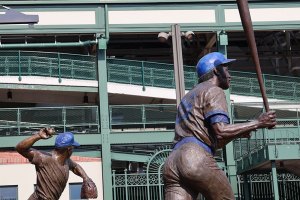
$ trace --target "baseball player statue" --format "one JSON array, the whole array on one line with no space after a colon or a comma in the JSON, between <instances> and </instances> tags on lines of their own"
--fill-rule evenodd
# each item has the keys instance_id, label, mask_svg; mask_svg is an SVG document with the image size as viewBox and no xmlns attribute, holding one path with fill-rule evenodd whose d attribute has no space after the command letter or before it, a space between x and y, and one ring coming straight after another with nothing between
<instances>
[{"instance_id":1,"label":"baseball player statue","mask_svg":"<svg viewBox=\"0 0 300 200\"><path fill-rule=\"evenodd\" d=\"M16 149L21 155L28 159L31 163L35 165L37 177L37 181L36 188L34 192L29 198L29 200L40 200L45 199L58 200L65 188L69 175L69 170L83 179L83 184L81 192L81 198L97 198L97 189L95 184L87 175L81 166L75 162L70 159L74 148L80 145L76 142L72 133L69 132L61 133L56 137L55 144L55 149L50 153L38 151L38 150L31 148L34 143L41 139L48 139L52 137L55 132L53 128L44 128L30 137L25 139L16 145Z\"/></svg>"},{"instance_id":2,"label":"baseball player statue","mask_svg":"<svg viewBox=\"0 0 300 200\"><path fill-rule=\"evenodd\" d=\"M229 89L231 77L228 70L228 65L236 60L228 59L222 54L218 52L213 52L206 55L200 59L196 67L199 83L183 97L177 111L175 130L175 134L173 150L165 162L164 168L165 200L189 200L196 199L200 192L207 200L234 200L235 198L229 182L225 174L217 165L216 161L213 156L217 148L222 148L228 143L236 138L249 136L250 132L257 129L274 127L276 124L276 115L274 111L263 113L255 120L250 122L235 124L230 124L229 116L227 106L224 90Z\"/></svg>"}]
</instances>

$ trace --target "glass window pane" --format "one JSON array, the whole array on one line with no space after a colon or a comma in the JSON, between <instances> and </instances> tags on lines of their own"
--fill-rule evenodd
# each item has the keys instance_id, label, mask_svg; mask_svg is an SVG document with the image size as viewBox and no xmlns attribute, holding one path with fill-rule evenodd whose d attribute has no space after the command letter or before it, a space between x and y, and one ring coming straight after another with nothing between
<instances>
[{"instance_id":1,"label":"glass window pane","mask_svg":"<svg viewBox=\"0 0 300 200\"><path fill-rule=\"evenodd\" d=\"M17 199L18 186L0 186L0 200L17 200L18 198Z\"/></svg>"},{"instance_id":2,"label":"glass window pane","mask_svg":"<svg viewBox=\"0 0 300 200\"><path fill-rule=\"evenodd\" d=\"M81 198L80 196L82 183L70 183L69 186L70 196L70 200L80 200Z\"/></svg>"}]
</instances>

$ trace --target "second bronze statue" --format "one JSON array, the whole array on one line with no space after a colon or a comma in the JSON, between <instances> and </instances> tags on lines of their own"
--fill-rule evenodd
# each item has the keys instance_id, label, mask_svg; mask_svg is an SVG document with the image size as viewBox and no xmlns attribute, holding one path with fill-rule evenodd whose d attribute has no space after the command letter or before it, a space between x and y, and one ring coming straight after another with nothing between
<instances>
[{"instance_id":1,"label":"second bronze statue","mask_svg":"<svg viewBox=\"0 0 300 200\"><path fill-rule=\"evenodd\" d=\"M81 146L74 139L74 135L70 132L61 133L56 136L55 144L55 148L49 153L40 151L33 148L32 149L32 145L39 140L44 139L48 139L52 137L55 132L53 128L44 128L17 144L16 149L21 155L28 159L31 163L35 165L37 177L37 182L35 190L33 194L29 198L29 200L58 200L64 190L68 180L70 171L79 176L83 179L83 187L89 187L89 192L83 192L81 195L82 198L97 198L97 189L95 184L89 176L86 173L80 165L70 159L73 152L74 147ZM83 191L87 191L87 188L83 188Z\"/></svg>"}]
</instances>

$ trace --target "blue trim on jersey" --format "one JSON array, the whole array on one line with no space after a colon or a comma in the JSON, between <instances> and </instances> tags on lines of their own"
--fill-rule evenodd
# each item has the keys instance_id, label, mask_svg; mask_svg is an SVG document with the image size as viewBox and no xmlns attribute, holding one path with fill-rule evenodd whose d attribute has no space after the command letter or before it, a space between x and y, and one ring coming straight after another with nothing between
<instances>
[{"instance_id":1,"label":"blue trim on jersey","mask_svg":"<svg viewBox=\"0 0 300 200\"><path fill-rule=\"evenodd\" d=\"M213 115L213 116L209 118L209 124L213 124L221 122L228 124L230 123L228 116L221 114L216 114L218 115Z\"/></svg>"},{"instance_id":2,"label":"blue trim on jersey","mask_svg":"<svg viewBox=\"0 0 300 200\"><path fill-rule=\"evenodd\" d=\"M212 149L206 144L200 140L193 136L189 136L191 137L186 137L182 138L179 142L177 142L173 148L173 150L175 150L179 148L184 144L189 143L193 143L197 144L205 150L212 155L213 155Z\"/></svg>"}]
</instances>

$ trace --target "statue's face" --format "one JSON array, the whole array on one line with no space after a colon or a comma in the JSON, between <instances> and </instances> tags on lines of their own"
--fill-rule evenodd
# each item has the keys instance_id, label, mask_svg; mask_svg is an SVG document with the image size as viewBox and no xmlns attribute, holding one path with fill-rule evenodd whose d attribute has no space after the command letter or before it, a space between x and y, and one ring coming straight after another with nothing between
<instances>
[{"instance_id":1,"label":"statue's face","mask_svg":"<svg viewBox=\"0 0 300 200\"><path fill-rule=\"evenodd\" d=\"M73 146L69 146L71 147L68 147L67 151L68 149L68 155L70 158L73 152L74 147Z\"/></svg>"},{"instance_id":2,"label":"statue's face","mask_svg":"<svg viewBox=\"0 0 300 200\"><path fill-rule=\"evenodd\" d=\"M228 68L228 66L224 66L218 69L221 69L217 71L220 73L220 76L218 76L219 82L219 86L224 90L228 89L230 86L231 78Z\"/></svg>"}]
</instances>

